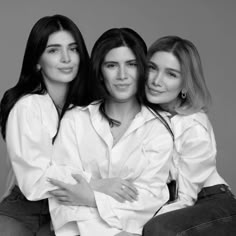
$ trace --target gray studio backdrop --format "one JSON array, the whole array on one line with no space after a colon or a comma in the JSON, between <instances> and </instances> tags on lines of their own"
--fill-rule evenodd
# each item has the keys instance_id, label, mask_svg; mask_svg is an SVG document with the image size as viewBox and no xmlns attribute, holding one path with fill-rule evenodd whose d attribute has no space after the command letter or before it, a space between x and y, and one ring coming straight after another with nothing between
<instances>
[{"instance_id":1,"label":"gray studio backdrop","mask_svg":"<svg viewBox=\"0 0 236 236\"><path fill-rule=\"evenodd\" d=\"M235 171L236 163L235 150L236 142L235 144L236 127L235 123L236 81L236 66L235 62L236 50L235 44L236 40L236 33L235 29L236 17L235 13L236 7L236 1L232 0L134 0L19 0L1 0L0 5L0 71L1 75L0 82L0 97L2 98L3 93L9 88L16 84L19 75L26 42L29 32L36 21L43 16L50 15L58 13L63 14L71 18L77 23L83 34L89 51L97 37L106 30L113 27L129 27L133 28L141 34L146 41L148 46L159 37L166 35L178 35L189 39L194 42L199 50L203 63L206 79L213 98L213 105L210 111L210 116L215 132L218 148L217 165L220 173L231 186L234 193L236 192L236 175ZM6 167L6 149L4 141L0 139L0 195L3 195L8 170Z\"/></svg>"}]
</instances>

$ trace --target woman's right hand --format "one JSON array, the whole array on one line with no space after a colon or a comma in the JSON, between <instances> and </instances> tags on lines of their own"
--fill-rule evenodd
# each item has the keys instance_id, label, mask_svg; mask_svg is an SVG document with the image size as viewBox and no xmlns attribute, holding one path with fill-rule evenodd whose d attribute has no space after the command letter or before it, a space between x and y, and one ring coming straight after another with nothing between
<instances>
[{"instance_id":1,"label":"woman's right hand","mask_svg":"<svg viewBox=\"0 0 236 236\"><path fill-rule=\"evenodd\" d=\"M120 202L128 201L132 202L136 200L137 200L138 195L138 191L132 182L118 178L108 178L104 179L93 179L90 181L90 185L92 188L94 190L108 195Z\"/></svg>"}]
</instances>

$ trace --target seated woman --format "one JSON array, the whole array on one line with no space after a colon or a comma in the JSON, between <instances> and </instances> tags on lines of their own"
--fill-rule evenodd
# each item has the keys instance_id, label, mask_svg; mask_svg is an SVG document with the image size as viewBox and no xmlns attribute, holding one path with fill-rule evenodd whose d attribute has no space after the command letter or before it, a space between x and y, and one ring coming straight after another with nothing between
<instances>
[{"instance_id":1,"label":"seated woman","mask_svg":"<svg viewBox=\"0 0 236 236\"><path fill-rule=\"evenodd\" d=\"M171 170L172 178L177 181L178 191L177 199L173 202L164 206L158 211L157 215L146 224L143 231L143 236L164 236L187 235L191 236L204 235L204 236L211 235L236 235L236 201L228 185L225 181L218 173L216 167L216 146L214 134L211 124L206 113L208 104L210 97L205 81L199 55L197 49L190 41L174 36L168 36L159 39L151 46L148 52L149 70L148 80L146 86L146 95L151 107L157 111L166 111L174 135L175 151Z\"/></svg>"},{"instance_id":2,"label":"seated woman","mask_svg":"<svg viewBox=\"0 0 236 236\"><path fill-rule=\"evenodd\" d=\"M44 236L51 235L50 228L50 217L47 199L49 195L47 190L56 189L48 183L47 177L58 174L61 175L62 169L58 170L55 165L52 165L51 158L54 137L56 136L61 118L70 105L85 105L84 93L86 93L84 81L87 77L89 59L86 47L82 36L77 26L67 17L60 15L42 17L38 20L31 30L27 43L21 72L18 83L12 88L5 93L1 101L0 110L0 123L2 135L6 142L10 169L8 179L6 192L0 205L0 234L6 236L33 236L41 230L43 225L47 225L42 233Z\"/></svg>"},{"instance_id":3,"label":"seated woman","mask_svg":"<svg viewBox=\"0 0 236 236\"><path fill-rule=\"evenodd\" d=\"M96 235L109 236L141 235L143 226L163 204L168 201L169 195L166 183L169 173L170 159L172 155L173 143L171 135L162 122L146 107L141 103L144 94L146 69L146 46L142 38L133 30L126 28L107 30L97 41L92 50L89 83L92 103L86 107L78 107L66 113L62 121L61 128L55 143L53 159L58 165L70 165L81 170L80 175L76 177L78 184L73 178L67 181L67 185L52 178L50 182L58 186L58 190L50 192L54 198L50 198L50 211L56 235L71 235L92 236ZM132 183L132 187L127 183Z\"/></svg>"}]
</instances>

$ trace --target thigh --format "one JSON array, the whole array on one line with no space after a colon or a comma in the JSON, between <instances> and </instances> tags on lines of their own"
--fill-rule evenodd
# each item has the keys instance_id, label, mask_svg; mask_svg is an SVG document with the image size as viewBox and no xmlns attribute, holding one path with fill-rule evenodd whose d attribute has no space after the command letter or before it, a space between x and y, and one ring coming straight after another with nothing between
<instances>
[{"instance_id":1,"label":"thigh","mask_svg":"<svg viewBox=\"0 0 236 236\"><path fill-rule=\"evenodd\" d=\"M161 236L170 236L183 235L187 236L208 235L235 235L230 233L225 234L220 234L220 232L236 232L236 199L226 193L224 194L219 194L214 196L208 197L199 201L193 206L160 215L153 218L144 226L143 235L146 236L152 236L156 235Z\"/></svg>"},{"instance_id":2,"label":"thigh","mask_svg":"<svg viewBox=\"0 0 236 236\"><path fill-rule=\"evenodd\" d=\"M203 204L199 201L196 205L201 205L205 210L200 216L203 220L182 232L181 236L197 236L201 235L208 236L214 235L219 236L226 236L224 235L231 236L236 235L236 200L233 196L229 196L227 192L224 194L219 194L206 199Z\"/></svg>"},{"instance_id":3,"label":"thigh","mask_svg":"<svg viewBox=\"0 0 236 236\"><path fill-rule=\"evenodd\" d=\"M211 235L218 236L235 236L236 234L236 215L233 216L225 217L215 220L214 220L198 225L180 233L179 236L202 236L200 235L209 236L213 236Z\"/></svg>"},{"instance_id":4,"label":"thigh","mask_svg":"<svg viewBox=\"0 0 236 236\"><path fill-rule=\"evenodd\" d=\"M0 231L1 235L8 236L34 236L34 233L31 231L22 223L13 218L6 216L0 215Z\"/></svg>"},{"instance_id":5,"label":"thigh","mask_svg":"<svg viewBox=\"0 0 236 236\"><path fill-rule=\"evenodd\" d=\"M196 215L199 210L192 207L188 207L183 209L182 209L162 214L154 217L148 221L145 225L143 229L143 236L175 236L179 233L187 229L188 229L195 224L199 224L200 216L196 217Z\"/></svg>"},{"instance_id":6,"label":"thigh","mask_svg":"<svg viewBox=\"0 0 236 236\"><path fill-rule=\"evenodd\" d=\"M51 226L50 222L47 223L41 226L39 230L36 235L37 236L55 236L55 234L51 227Z\"/></svg>"},{"instance_id":7,"label":"thigh","mask_svg":"<svg viewBox=\"0 0 236 236\"><path fill-rule=\"evenodd\" d=\"M39 201L31 201L27 200L21 192L18 187L15 187L10 194L10 195L5 198L0 204L0 215L5 216L7 216L16 220L29 229L34 232L37 232L42 224L46 223L50 221L50 216L48 210L48 206L47 201L43 200Z\"/></svg>"}]
</instances>

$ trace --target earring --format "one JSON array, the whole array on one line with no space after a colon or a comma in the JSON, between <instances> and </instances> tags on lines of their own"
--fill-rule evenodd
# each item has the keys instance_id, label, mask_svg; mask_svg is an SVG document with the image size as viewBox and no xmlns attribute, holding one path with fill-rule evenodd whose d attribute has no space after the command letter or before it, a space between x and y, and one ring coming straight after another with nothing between
<instances>
[{"instance_id":1,"label":"earring","mask_svg":"<svg viewBox=\"0 0 236 236\"><path fill-rule=\"evenodd\" d=\"M182 99L186 99L187 92L184 90L182 90L181 93L181 97Z\"/></svg>"},{"instance_id":2,"label":"earring","mask_svg":"<svg viewBox=\"0 0 236 236\"><path fill-rule=\"evenodd\" d=\"M37 64L36 66L36 70L39 71L41 70L41 68L40 64Z\"/></svg>"}]
</instances>

